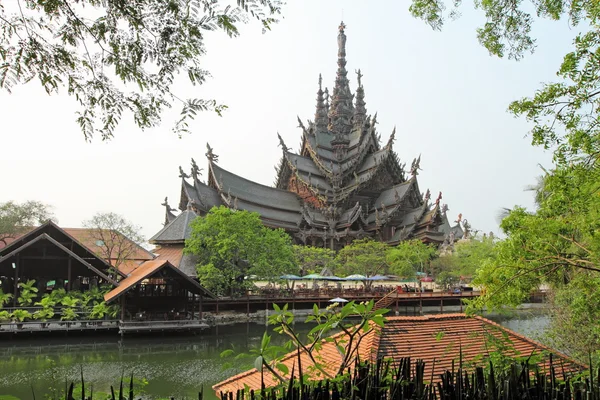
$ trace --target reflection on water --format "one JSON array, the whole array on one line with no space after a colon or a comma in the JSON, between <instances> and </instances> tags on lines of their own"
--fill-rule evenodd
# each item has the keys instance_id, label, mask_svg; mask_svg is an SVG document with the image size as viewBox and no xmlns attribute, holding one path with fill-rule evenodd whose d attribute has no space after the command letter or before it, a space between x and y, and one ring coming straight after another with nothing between
<instances>
[{"instance_id":1,"label":"reflection on water","mask_svg":"<svg viewBox=\"0 0 600 400\"><path fill-rule=\"evenodd\" d=\"M233 348L237 352L246 352L251 348L257 348L265 328L263 324L251 323L217 327L206 330L201 335L190 337L155 337L144 339L125 338L122 342L110 336L98 338L71 338L44 340L16 340L0 343L0 396L8 394L24 399L30 399L32 387L38 398L49 391L51 383L59 383L63 388L65 379L78 382L82 368L87 384L93 383L95 392L101 391L108 392L111 384L117 385L123 373L126 377L133 372L134 376L147 379L146 391L158 397L173 396L195 398L201 387L212 397L211 385L249 367L239 364L225 369L220 354L224 349ZM547 318L539 313L520 313L509 317L489 316L495 321L513 330L533 338L538 338L548 324ZM298 323L299 330L307 331L307 325ZM274 341L282 339L277 336Z\"/></svg>"}]
</instances>

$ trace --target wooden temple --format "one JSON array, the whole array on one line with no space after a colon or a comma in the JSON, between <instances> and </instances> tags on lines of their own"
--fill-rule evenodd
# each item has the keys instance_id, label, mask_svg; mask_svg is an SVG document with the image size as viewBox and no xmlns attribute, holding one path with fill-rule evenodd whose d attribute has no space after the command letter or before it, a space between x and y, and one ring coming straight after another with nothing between
<instances>
[{"instance_id":1,"label":"wooden temple","mask_svg":"<svg viewBox=\"0 0 600 400\"><path fill-rule=\"evenodd\" d=\"M223 205L235 209L257 212L266 226L285 229L300 244L338 249L359 238L369 237L394 245L404 240L416 238L428 243L440 245L445 241L459 239L464 233L459 223L451 224L446 216L447 206L441 205L442 193L432 200L430 191L421 193L417 179L421 157L415 158L408 169L393 150L396 134L395 127L386 143L382 143L376 128L377 115L370 116L367 112L361 72L357 71L358 86L355 93L351 93L346 68L346 45L345 24L339 26L338 38L337 73L331 96L319 79L314 119L305 124L298 118L302 131L300 152L292 152L278 134L283 155L277 168L277 175L274 187L265 186L232 173L218 165L218 157L207 143L208 179L206 183L199 179L200 169L192 158L191 174L187 174L180 166L181 189L179 209L183 212L177 216L165 200L165 227L149 241L158 246L157 253L168 253L182 248L186 237L187 222L191 216L204 215L213 207Z\"/></svg>"}]
</instances>

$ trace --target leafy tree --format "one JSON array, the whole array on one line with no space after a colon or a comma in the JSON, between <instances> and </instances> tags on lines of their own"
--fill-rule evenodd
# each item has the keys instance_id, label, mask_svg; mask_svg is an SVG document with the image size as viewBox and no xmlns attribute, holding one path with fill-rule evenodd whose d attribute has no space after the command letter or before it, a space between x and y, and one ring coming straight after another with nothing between
<instances>
[{"instance_id":1,"label":"leafy tree","mask_svg":"<svg viewBox=\"0 0 600 400\"><path fill-rule=\"evenodd\" d=\"M482 237L478 235L468 240L458 242L454 244L454 248L451 253L442 255L438 258L432 261L432 271L438 284L447 287L464 279L468 279L474 276L478 268L488 261L495 259L495 244L497 240L493 237L484 236ZM444 285L440 281L445 281Z\"/></svg>"},{"instance_id":2,"label":"leafy tree","mask_svg":"<svg viewBox=\"0 0 600 400\"><path fill-rule=\"evenodd\" d=\"M475 282L485 288L485 295L470 306L477 308L485 306L496 308L519 304L527 299L532 291L537 290L543 283L550 288L551 312L551 329L555 343L583 360L591 349L600 349L597 333L600 329L598 314L598 304L593 292L600 291L600 217L600 199L598 189L600 174L598 167L579 162L568 165L559 165L545 177L543 186L544 196L540 199L537 211L531 212L516 206L501 223L501 227L507 235L506 239L496 244L496 258L484 263L477 272ZM579 329L579 334L573 333L572 329Z\"/></svg>"},{"instance_id":3,"label":"leafy tree","mask_svg":"<svg viewBox=\"0 0 600 400\"><path fill-rule=\"evenodd\" d=\"M600 8L597 1L572 1L562 0L531 2L508 2L500 0L475 1L475 6L485 13L486 23L477 30L478 39L492 54L501 57L508 53L509 58L518 59L535 49L535 40L531 34L532 25L537 18L545 18L553 20L567 19L570 26L577 26L580 32L575 38L573 51L566 54L558 71L559 82L545 84L533 96L516 101L508 109L517 116L524 116L533 123L532 133L532 144L555 149L555 160L562 163L569 162L572 157L588 156L595 160L600 151L599 142L600 126L599 122L600 88ZM462 2L456 2L448 9L444 0L413 0L410 9L413 15L426 21L435 29L441 29L446 18L458 15Z\"/></svg>"},{"instance_id":4,"label":"leafy tree","mask_svg":"<svg viewBox=\"0 0 600 400\"><path fill-rule=\"evenodd\" d=\"M294 254L290 237L282 230L273 230L263 226L258 213L251 213L246 211L234 210L222 206L213 208L205 217L199 217L192 222L190 238L186 242L186 253L197 255L198 259L197 269L199 278L202 284L214 292L222 294L228 292L232 294L244 288L245 284L244 278L249 275L256 275L261 278L268 279L276 279L283 274L295 272Z\"/></svg>"},{"instance_id":5,"label":"leafy tree","mask_svg":"<svg viewBox=\"0 0 600 400\"><path fill-rule=\"evenodd\" d=\"M182 108L181 117L173 129L178 133L188 132L188 124L198 111L213 110L220 114L226 107L213 100L193 99L181 99L170 88L179 73L188 78L192 85L201 85L210 74L202 68L202 57L206 52L203 39L208 32L219 31L231 37L239 34L238 25L251 17L258 20L265 30L270 29L281 9L281 0L237 0L237 6L230 6L226 2L215 0L166 1L162 0L88 0L70 1L18 0L0 3L0 88L10 92L12 87L36 79L49 95L63 90L76 99L81 109L77 113L77 121L87 141L98 135L104 140L110 139L125 112L131 113L136 124L143 129L160 124L162 111L180 102Z\"/></svg>"},{"instance_id":6,"label":"leafy tree","mask_svg":"<svg viewBox=\"0 0 600 400\"><path fill-rule=\"evenodd\" d=\"M327 268L332 271L336 271L337 267L336 258L336 254L333 250L326 248L298 245L294 245L293 248L295 257L295 261L300 271L301 276L312 273L320 273L322 269Z\"/></svg>"},{"instance_id":7,"label":"leafy tree","mask_svg":"<svg viewBox=\"0 0 600 400\"><path fill-rule=\"evenodd\" d=\"M479 40L493 55L502 56L506 53L512 58L518 59L535 48L535 39L530 35L535 16L555 20L566 19L580 30L574 41L574 48L564 57L557 74L560 82L544 84L533 96L513 102L508 110L518 116L523 116L534 125L531 130L532 144L554 151L555 169L546 172L535 189L538 210L534 213L517 206L500 223L508 238L496 245L496 259L484 262L478 272L476 282L485 287L485 296L474 305L496 307L518 304L543 282L551 287L555 307L552 314L555 339L560 343L576 343L572 339L581 336L570 334L566 327L570 322L579 329L582 336L595 341L596 350L600 346L594 333L600 329L595 308L581 306L582 293L590 293L596 284L595 274L599 272L598 243L600 156L600 9L598 1L573 1L509 2L491 0L474 4L485 12L486 22L478 31ZM438 30L447 16L455 15L461 3L457 3L447 12L443 0L413 0L411 10L414 15L425 20ZM582 355L590 349L589 341L581 340L582 345L572 353ZM596 300L591 296L591 305Z\"/></svg>"},{"instance_id":8,"label":"leafy tree","mask_svg":"<svg viewBox=\"0 0 600 400\"><path fill-rule=\"evenodd\" d=\"M119 214L110 212L108 213L99 213L93 216L92 219L84 221L83 226L89 229L91 237L96 244L98 249L97 251L99 256L110 262L113 267L118 268L124 261L134 257L137 252L144 251L142 245L145 241L144 236L140 233L141 227L132 223Z\"/></svg>"},{"instance_id":9,"label":"leafy tree","mask_svg":"<svg viewBox=\"0 0 600 400\"><path fill-rule=\"evenodd\" d=\"M384 243L375 241L370 238L355 240L349 245L343 248L339 251L337 256L338 268L339 273L346 275L357 274L367 276L371 276L388 273L389 266L386 260L386 253L389 247ZM365 282L370 284L370 281Z\"/></svg>"},{"instance_id":10,"label":"leafy tree","mask_svg":"<svg viewBox=\"0 0 600 400\"><path fill-rule=\"evenodd\" d=\"M555 288L550 295L551 311L551 321L547 335L553 346L581 360L589 361L590 354L594 359L595 365L600 357L600 274L590 271L576 273L568 284Z\"/></svg>"},{"instance_id":11,"label":"leafy tree","mask_svg":"<svg viewBox=\"0 0 600 400\"><path fill-rule=\"evenodd\" d=\"M419 239L407 240L388 250L386 258L392 272L400 276L408 278L414 277L417 271L424 272L429 265L430 260L434 258L437 252L436 248L423 243Z\"/></svg>"},{"instance_id":12,"label":"leafy tree","mask_svg":"<svg viewBox=\"0 0 600 400\"><path fill-rule=\"evenodd\" d=\"M0 243L7 245L7 239L15 238L26 232L34 226L45 222L53 218L51 207L43 203L36 201L28 201L21 204L9 201L4 203L0 203Z\"/></svg>"}]
</instances>

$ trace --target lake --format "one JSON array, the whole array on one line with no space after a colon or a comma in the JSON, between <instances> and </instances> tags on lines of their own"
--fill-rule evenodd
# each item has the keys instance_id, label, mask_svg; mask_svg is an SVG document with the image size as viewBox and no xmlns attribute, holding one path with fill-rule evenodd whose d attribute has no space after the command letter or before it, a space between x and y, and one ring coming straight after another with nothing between
<instances>
[{"instance_id":1,"label":"lake","mask_svg":"<svg viewBox=\"0 0 600 400\"><path fill-rule=\"evenodd\" d=\"M193 337L154 337L146 339L126 338L122 341L111 336L91 338L74 338L35 340L16 340L0 342L0 400L5 394L21 399L32 399L32 387L38 399L50 391L52 383L59 383L62 389L66 380L78 382L82 368L87 385L93 384L95 392L101 391L108 392L111 384L117 386L123 372L126 377L133 372L135 377L147 379L145 391L152 394L152 398L162 398L172 395L182 398L195 398L202 385L208 398L213 398L211 386L225 378L249 368L249 363L238 363L232 367L224 367L225 361L219 356L223 350L232 348L237 352L246 352L250 349L258 347L265 328L264 324L254 323L243 323L210 328ZM515 317L489 316L507 328L539 340L539 334L544 331L548 321L546 317L538 312L520 312ZM308 331L308 326L303 323L296 323L300 331Z\"/></svg>"}]
</instances>

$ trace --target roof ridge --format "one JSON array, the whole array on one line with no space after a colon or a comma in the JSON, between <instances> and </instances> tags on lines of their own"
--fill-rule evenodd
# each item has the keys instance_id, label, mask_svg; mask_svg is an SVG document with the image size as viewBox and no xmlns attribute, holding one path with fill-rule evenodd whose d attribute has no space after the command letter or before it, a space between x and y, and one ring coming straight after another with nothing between
<instances>
[{"instance_id":1,"label":"roof ridge","mask_svg":"<svg viewBox=\"0 0 600 400\"><path fill-rule=\"evenodd\" d=\"M278 188L260 183L243 177L224 168L220 167L220 166L213 163L212 166L213 170L216 167L228 173L237 177L238 178L247 182L261 186L265 188L278 191L282 193L291 194L295 196L295 194L294 193L287 190Z\"/></svg>"}]
</instances>

